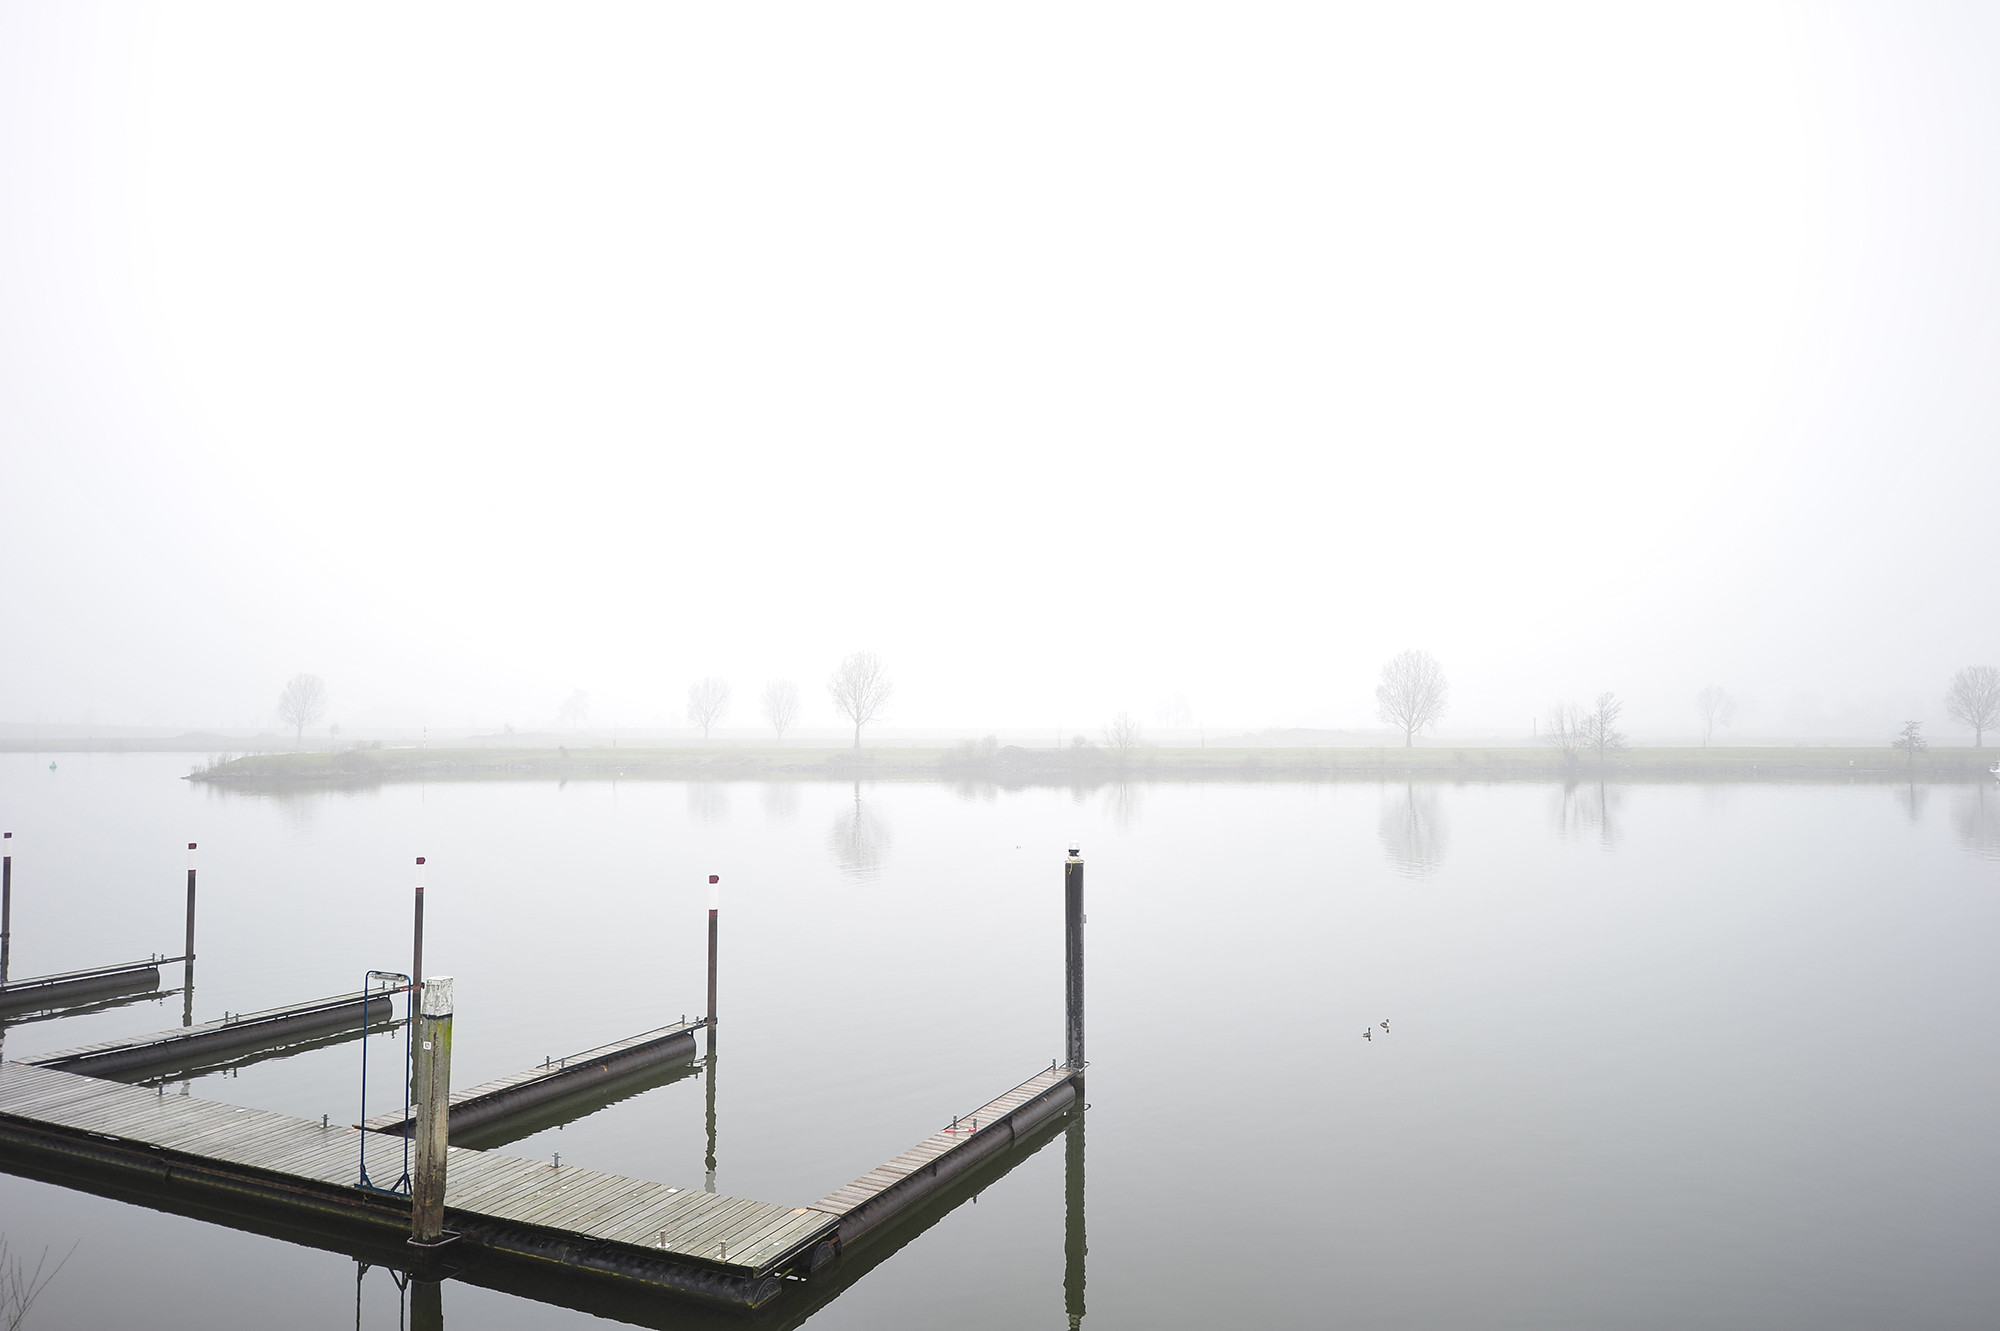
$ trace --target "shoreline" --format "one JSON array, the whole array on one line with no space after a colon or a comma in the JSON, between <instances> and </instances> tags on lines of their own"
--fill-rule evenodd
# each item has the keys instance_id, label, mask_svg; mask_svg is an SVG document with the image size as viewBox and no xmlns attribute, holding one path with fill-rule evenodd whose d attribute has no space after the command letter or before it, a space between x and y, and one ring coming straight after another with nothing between
<instances>
[{"instance_id":1,"label":"shoreline","mask_svg":"<svg viewBox=\"0 0 2000 1331\"><path fill-rule=\"evenodd\" d=\"M1543 782L1664 780L1907 783L1963 783L1986 779L2000 749L1937 748L1915 755L1914 762L1885 748L1684 748L1626 749L1572 759L1551 748L1246 748L1036 749L969 743L950 748L783 749L578 747L526 748L370 748L249 755L195 769L186 780L238 787L343 787L417 781L542 780L901 780L1016 787L1145 782L1339 781L1400 779Z\"/></svg>"}]
</instances>

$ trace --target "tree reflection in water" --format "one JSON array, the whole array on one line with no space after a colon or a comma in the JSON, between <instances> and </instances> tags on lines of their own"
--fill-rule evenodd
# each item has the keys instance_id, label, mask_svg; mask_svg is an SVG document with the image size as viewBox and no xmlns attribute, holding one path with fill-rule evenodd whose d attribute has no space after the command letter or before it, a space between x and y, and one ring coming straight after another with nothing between
<instances>
[{"instance_id":1,"label":"tree reflection in water","mask_svg":"<svg viewBox=\"0 0 2000 1331\"><path fill-rule=\"evenodd\" d=\"M1895 791L1895 795L1898 803L1902 806L1909 821L1914 825L1919 825L1930 794L1928 786L1909 781Z\"/></svg>"},{"instance_id":2,"label":"tree reflection in water","mask_svg":"<svg viewBox=\"0 0 2000 1331\"><path fill-rule=\"evenodd\" d=\"M687 807L692 818L702 823L713 825L723 822L729 814L730 804L729 794L726 786L719 782L700 781L688 783L686 790Z\"/></svg>"},{"instance_id":3,"label":"tree reflection in water","mask_svg":"<svg viewBox=\"0 0 2000 1331\"><path fill-rule=\"evenodd\" d=\"M796 819L800 806L799 785L794 781L772 781L764 783L762 790L762 804L767 819L773 823L788 824Z\"/></svg>"},{"instance_id":4,"label":"tree reflection in water","mask_svg":"<svg viewBox=\"0 0 2000 1331\"><path fill-rule=\"evenodd\" d=\"M1441 865L1448 840L1446 816L1435 790L1407 783L1400 792L1390 788L1385 791L1379 830L1386 855L1392 867L1405 876L1419 878L1429 875Z\"/></svg>"},{"instance_id":5,"label":"tree reflection in water","mask_svg":"<svg viewBox=\"0 0 2000 1331\"><path fill-rule=\"evenodd\" d=\"M1624 792L1601 781L1587 785L1568 781L1554 793L1551 806L1551 821L1559 836L1565 839L1596 839L1603 849L1611 850L1622 840L1623 830L1618 814L1624 798Z\"/></svg>"},{"instance_id":6,"label":"tree reflection in water","mask_svg":"<svg viewBox=\"0 0 2000 1331\"><path fill-rule=\"evenodd\" d=\"M2000 860L2000 785L1988 780L1957 792L1953 807L1953 824L1961 846L1969 852L1983 859Z\"/></svg>"},{"instance_id":7,"label":"tree reflection in water","mask_svg":"<svg viewBox=\"0 0 2000 1331\"><path fill-rule=\"evenodd\" d=\"M854 783L852 807L837 815L828 837L829 847L843 872L853 878L874 878L885 861L892 839L888 826L863 800L859 781Z\"/></svg>"},{"instance_id":8,"label":"tree reflection in water","mask_svg":"<svg viewBox=\"0 0 2000 1331\"><path fill-rule=\"evenodd\" d=\"M1107 810L1115 826L1122 831L1130 831L1136 826L1142 813L1144 800L1141 786L1137 782L1121 781L1107 786L1105 798Z\"/></svg>"}]
</instances>

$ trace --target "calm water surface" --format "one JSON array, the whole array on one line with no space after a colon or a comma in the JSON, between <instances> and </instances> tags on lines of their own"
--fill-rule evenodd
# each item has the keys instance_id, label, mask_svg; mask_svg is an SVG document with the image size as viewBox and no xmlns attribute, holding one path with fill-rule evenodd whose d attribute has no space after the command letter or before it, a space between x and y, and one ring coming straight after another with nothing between
<instances>
[{"instance_id":1,"label":"calm water surface","mask_svg":"<svg viewBox=\"0 0 2000 1331\"><path fill-rule=\"evenodd\" d=\"M0 822L16 832L16 976L179 950L185 842L203 843L197 1021L355 988L364 969L407 967L412 857L429 856L427 970L458 977L454 1083L466 1085L691 1014L702 1005L707 873L723 875L722 1048L714 1074L717 1189L772 1202L809 1203L1049 1063L1061 1048L1061 852L1076 837L1089 865L1090 1106L1081 1180L1088 1256L1064 1251L1070 1144L1061 1136L904 1247L812 1318L812 1327L1056 1328L1081 1281L1087 1326L1975 1327L2000 1323L2000 789L1979 787L1208 785L1002 792L923 785L454 784L276 797L191 786L181 757L0 755ZM29 1326L346 1327L358 1320L353 1259L0 1173L0 1227L16 1253L75 1251ZM707 1177L706 1079L690 1076L497 1149L695 1187ZM358 1108L359 1047L348 1043L167 1087L233 1103L350 1120ZM179 995L7 1030L8 1057L179 1024ZM462 1328L605 1325L592 1315L453 1282L444 1287L445 1320ZM359 1282L359 1325L398 1326L398 1291L380 1269Z\"/></svg>"}]
</instances>

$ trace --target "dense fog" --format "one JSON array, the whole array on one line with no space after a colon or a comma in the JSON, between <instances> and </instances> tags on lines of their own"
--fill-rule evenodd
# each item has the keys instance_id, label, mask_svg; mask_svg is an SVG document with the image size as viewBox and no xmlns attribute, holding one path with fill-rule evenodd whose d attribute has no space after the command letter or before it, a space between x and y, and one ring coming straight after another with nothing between
<instances>
[{"instance_id":1,"label":"dense fog","mask_svg":"<svg viewBox=\"0 0 2000 1331\"><path fill-rule=\"evenodd\" d=\"M1121 711L1156 729L1375 728L1382 664L1413 647L1442 663L1452 703L1436 734L1527 736L1552 705L1616 690L1634 736L1695 736L1704 685L1730 692L1732 734L1887 738L1914 716L1940 744L1970 742L1943 710L1953 672L2000 659L1995 570L2000 487L1999 11L1966 6L1122 7L667 9L0 3L0 724L273 728L286 679L324 678L327 726L690 728L690 687L719 678L734 697L715 734L757 727L767 682L795 681L802 726L839 733L825 681L850 652L875 652L893 674L892 729L1099 731Z\"/></svg>"}]
</instances>

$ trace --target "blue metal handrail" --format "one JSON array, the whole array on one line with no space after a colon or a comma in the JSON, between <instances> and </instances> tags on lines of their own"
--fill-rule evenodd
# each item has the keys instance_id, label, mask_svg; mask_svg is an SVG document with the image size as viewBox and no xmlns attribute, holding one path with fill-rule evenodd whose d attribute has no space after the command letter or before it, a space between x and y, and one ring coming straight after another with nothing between
<instances>
[{"instance_id":1,"label":"blue metal handrail","mask_svg":"<svg viewBox=\"0 0 2000 1331\"><path fill-rule=\"evenodd\" d=\"M396 1182L386 1187L376 1184L369 1176L366 1160L366 1145L371 1134L364 1125L360 1133L360 1162L358 1186L367 1190L406 1197L412 1190L410 1162L410 1136L407 1128L410 1122L410 1083L407 1060L404 1080L404 1121L402 1174ZM400 983L401 988L383 988L384 995L413 991L414 987L410 976L402 973L371 970L364 975L361 1032L362 1061L360 1122L367 1122L368 1014L372 1003L368 985L377 978Z\"/></svg>"}]
</instances>

